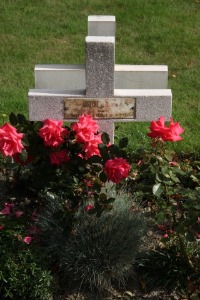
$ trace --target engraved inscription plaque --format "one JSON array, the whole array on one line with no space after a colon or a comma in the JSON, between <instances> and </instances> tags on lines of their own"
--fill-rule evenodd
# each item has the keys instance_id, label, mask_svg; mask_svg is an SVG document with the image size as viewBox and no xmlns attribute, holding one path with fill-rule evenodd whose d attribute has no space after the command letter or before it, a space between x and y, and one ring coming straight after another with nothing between
<instances>
[{"instance_id":1,"label":"engraved inscription plaque","mask_svg":"<svg viewBox=\"0 0 200 300\"><path fill-rule=\"evenodd\" d=\"M66 98L64 101L64 119L75 119L82 114L88 114L92 115L95 119L135 119L135 98L129 97L127 98Z\"/></svg>"}]
</instances>

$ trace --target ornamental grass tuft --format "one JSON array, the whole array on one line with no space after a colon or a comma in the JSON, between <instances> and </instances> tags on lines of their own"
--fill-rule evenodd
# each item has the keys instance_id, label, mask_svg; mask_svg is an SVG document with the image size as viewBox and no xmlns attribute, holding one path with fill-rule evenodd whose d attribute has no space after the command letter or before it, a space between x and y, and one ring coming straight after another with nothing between
<instances>
[{"instance_id":1,"label":"ornamental grass tuft","mask_svg":"<svg viewBox=\"0 0 200 300\"><path fill-rule=\"evenodd\" d=\"M60 207L55 203L55 211L52 210L52 206L47 208L46 215L40 216L38 223L41 229L41 239L43 242L43 249L47 251L52 260L51 263L57 265L58 271L61 275L62 279L60 281L61 289L66 289L69 285L79 287L79 289L86 287L92 290L103 291L111 288L113 282L121 285L125 285L125 279L133 273L133 265L140 248L145 226L141 213L132 210L132 201L127 194L121 192L115 195L116 198L113 207L112 211L104 211L99 218L93 215L79 215L73 227L73 230L69 238L65 235L66 223L64 222L58 224L55 230L56 218Z\"/></svg>"}]
</instances>

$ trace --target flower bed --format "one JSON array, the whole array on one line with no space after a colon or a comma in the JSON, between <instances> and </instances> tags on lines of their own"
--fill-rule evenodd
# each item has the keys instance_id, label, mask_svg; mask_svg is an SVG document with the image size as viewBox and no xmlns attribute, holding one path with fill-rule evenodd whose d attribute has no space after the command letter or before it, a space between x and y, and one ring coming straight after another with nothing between
<instances>
[{"instance_id":1,"label":"flower bed","mask_svg":"<svg viewBox=\"0 0 200 300\"><path fill-rule=\"evenodd\" d=\"M153 140L149 149L140 149L131 155L125 151L128 142L128 138L121 139L118 144L110 144L109 136L105 133L100 134L97 122L89 115L79 116L78 121L68 126L58 120L47 119L42 122L29 122L24 116L11 113L10 124L5 123L0 129L1 170L11 193L17 196L10 197L6 203L2 197L0 216L0 238L5 247L21 247L29 250L40 273L44 272L41 294L32 295L30 299L48 299L50 294L65 294L69 288L75 286L81 289L87 288L102 293L117 285L125 286L134 273L144 292L149 292L153 288L172 290L183 293L188 297L198 293L199 260L198 256L199 246L199 207L200 190L199 161L180 160L174 152L166 149L167 143L180 141L183 128L171 118L167 126L162 116L156 121L152 121L148 135ZM11 282L14 275L10 272L9 285L4 273L1 280L0 291L7 300L22 296L17 293L17 281ZM163 271L162 280L154 270L155 266ZM21 259L17 250L16 259L19 263ZM37 284L38 276L31 274ZM25 290L31 290L28 285ZM50 284L53 279L54 285Z\"/></svg>"}]
</instances>

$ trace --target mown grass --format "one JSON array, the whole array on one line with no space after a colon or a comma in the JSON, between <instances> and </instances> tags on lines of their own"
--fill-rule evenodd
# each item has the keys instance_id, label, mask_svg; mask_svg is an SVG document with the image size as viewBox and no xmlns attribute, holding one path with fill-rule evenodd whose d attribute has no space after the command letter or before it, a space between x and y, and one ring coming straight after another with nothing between
<instances>
[{"instance_id":1,"label":"mown grass","mask_svg":"<svg viewBox=\"0 0 200 300\"><path fill-rule=\"evenodd\" d=\"M87 33L87 15L115 15L117 20L116 43L116 64L166 64L169 68L169 86L172 90L173 96L173 118L181 123L185 130L183 142L171 145L179 152L192 153L199 156L200 146L200 123L199 119L200 113L200 27L200 0L112 0L108 1L100 0L0 0L0 113L19 112L28 115L27 96L29 88L34 88L34 64L69 63L85 63L85 37ZM134 149L149 142L146 136L149 124L144 123L120 124L115 136L128 136L130 140L130 148Z\"/></svg>"}]
</instances>

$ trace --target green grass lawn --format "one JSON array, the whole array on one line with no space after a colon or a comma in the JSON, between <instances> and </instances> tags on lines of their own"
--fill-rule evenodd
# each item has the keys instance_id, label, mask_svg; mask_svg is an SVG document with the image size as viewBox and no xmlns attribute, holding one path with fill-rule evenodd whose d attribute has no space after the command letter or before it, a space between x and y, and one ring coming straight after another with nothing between
<instances>
[{"instance_id":1,"label":"green grass lawn","mask_svg":"<svg viewBox=\"0 0 200 300\"><path fill-rule=\"evenodd\" d=\"M34 64L69 63L76 64L85 62L85 37L87 33L87 15L115 15L117 24L116 39L116 64L164 64L169 66L169 86L172 90L173 96L173 111L172 115L175 120L180 122L185 129L184 138L182 142L172 145L178 152L193 153L198 156L200 152L200 47L200 1L196 0L77 0L0 0L0 115L11 111L23 113L28 116L27 96L29 88L34 88ZM147 132L149 124L137 123L120 124L115 136L129 136L131 149L148 144Z\"/></svg>"}]
</instances>

